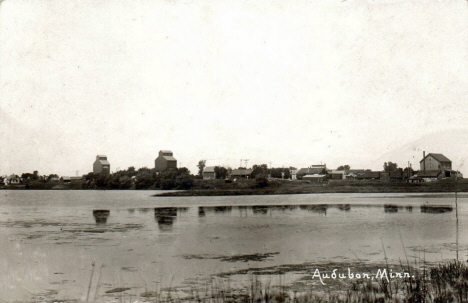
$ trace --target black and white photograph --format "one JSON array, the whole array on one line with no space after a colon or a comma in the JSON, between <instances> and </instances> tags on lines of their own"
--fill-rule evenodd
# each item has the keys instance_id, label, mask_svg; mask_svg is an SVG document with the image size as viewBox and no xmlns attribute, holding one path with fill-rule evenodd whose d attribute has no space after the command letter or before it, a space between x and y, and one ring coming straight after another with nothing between
<instances>
[{"instance_id":1,"label":"black and white photograph","mask_svg":"<svg viewBox=\"0 0 468 303\"><path fill-rule=\"evenodd\" d=\"M0 0L0 303L468 303L468 166L468 60L468 0Z\"/></svg>"}]
</instances>

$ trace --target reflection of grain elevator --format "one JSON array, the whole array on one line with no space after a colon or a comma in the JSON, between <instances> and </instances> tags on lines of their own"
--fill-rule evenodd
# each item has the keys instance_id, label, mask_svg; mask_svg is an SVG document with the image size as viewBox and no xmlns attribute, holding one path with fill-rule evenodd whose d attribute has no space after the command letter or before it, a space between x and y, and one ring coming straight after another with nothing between
<instances>
[{"instance_id":1,"label":"reflection of grain elevator","mask_svg":"<svg viewBox=\"0 0 468 303\"><path fill-rule=\"evenodd\" d=\"M103 155L97 155L96 158L96 160L93 165L93 173L102 175L107 176L110 174L110 164L107 160L107 156Z\"/></svg>"}]
</instances>

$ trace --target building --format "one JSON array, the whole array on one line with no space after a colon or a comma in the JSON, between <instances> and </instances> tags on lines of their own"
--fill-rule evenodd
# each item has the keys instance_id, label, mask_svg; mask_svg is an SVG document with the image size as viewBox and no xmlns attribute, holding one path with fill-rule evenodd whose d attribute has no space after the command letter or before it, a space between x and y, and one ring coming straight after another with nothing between
<instances>
[{"instance_id":1,"label":"building","mask_svg":"<svg viewBox=\"0 0 468 303\"><path fill-rule=\"evenodd\" d=\"M291 169L291 180L297 180L297 174L298 170L297 169L293 169L292 171Z\"/></svg>"},{"instance_id":2,"label":"building","mask_svg":"<svg viewBox=\"0 0 468 303\"><path fill-rule=\"evenodd\" d=\"M21 179L18 175L12 174L4 179L4 184L6 185L10 185L21 184Z\"/></svg>"},{"instance_id":3,"label":"building","mask_svg":"<svg viewBox=\"0 0 468 303\"><path fill-rule=\"evenodd\" d=\"M427 182L435 181L439 179L441 175L441 171L439 170L425 170L427 171L420 170L415 177L420 180ZM413 181L414 183L414 180Z\"/></svg>"},{"instance_id":4,"label":"building","mask_svg":"<svg viewBox=\"0 0 468 303\"><path fill-rule=\"evenodd\" d=\"M107 156L103 155L97 155L96 158L96 160L93 165L93 173L102 175L107 176L110 174L110 164L107 159Z\"/></svg>"},{"instance_id":5,"label":"building","mask_svg":"<svg viewBox=\"0 0 468 303\"><path fill-rule=\"evenodd\" d=\"M233 171L232 169L231 175L230 173L231 178L243 178L247 179L252 178L253 169L234 169Z\"/></svg>"},{"instance_id":6,"label":"building","mask_svg":"<svg viewBox=\"0 0 468 303\"><path fill-rule=\"evenodd\" d=\"M296 178L300 180L306 175L312 175L316 174L320 175L328 173L327 172L326 167L323 165L314 165L308 168L301 168L296 174Z\"/></svg>"},{"instance_id":7,"label":"building","mask_svg":"<svg viewBox=\"0 0 468 303\"><path fill-rule=\"evenodd\" d=\"M311 182L312 183L322 183L326 180L327 176L328 175L320 174L307 174L309 175L304 175L302 178L302 180L306 180Z\"/></svg>"},{"instance_id":8,"label":"building","mask_svg":"<svg viewBox=\"0 0 468 303\"><path fill-rule=\"evenodd\" d=\"M366 172L362 172L356 173L356 179L361 180L375 180L380 179L380 176L381 172L377 171L364 171Z\"/></svg>"},{"instance_id":9,"label":"building","mask_svg":"<svg viewBox=\"0 0 468 303\"><path fill-rule=\"evenodd\" d=\"M155 169L158 171L163 171L169 169L177 169L177 161L173 156L173 155L172 151L168 150L161 150L159 151L159 155L155 160Z\"/></svg>"},{"instance_id":10,"label":"building","mask_svg":"<svg viewBox=\"0 0 468 303\"><path fill-rule=\"evenodd\" d=\"M82 182L84 178L83 176L70 176L69 178L71 182Z\"/></svg>"},{"instance_id":11,"label":"building","mask_svg":"<svg viewBox=\"0 0 468 303\"><path fill-rule=\"evenodd\" d=\"M432 153L425 155L425 151L423 154L423 158L420 162L420 171L429 171L433 170L448 171L452 170L452 161L446 157L442 154Z\"/></svg>"},{"instance_id":12,"label":"building","mask_svg":"<svg viewBox=\"0 0 468 303\"><path fill-rule=\"evenodd\" d=\"M328 174L329 174L329 178L335 180L341 180L346 178L346 171L344 170L327 170Z\"/></svg>"},{"instance_id":13,"label":"building","mask_svg":"<svg viewBox=\"0 0 468 303\"><path fill-rule=\"evenodd\" d=\"M67 184L71 183L71 179L70 176L62 176L60 179L63 183Z\"/></svg>"},{"instance_id":14,"label":"building","mask_svg":"<svg viewBox=\"0 0 468 303\"><path fill-rule=\"evenodd\" d=\"M207 166L209 167L205 167L203 171L203 179L216 179L216 175L215 168L214 166Z\"/></svg>"}]
</instances>

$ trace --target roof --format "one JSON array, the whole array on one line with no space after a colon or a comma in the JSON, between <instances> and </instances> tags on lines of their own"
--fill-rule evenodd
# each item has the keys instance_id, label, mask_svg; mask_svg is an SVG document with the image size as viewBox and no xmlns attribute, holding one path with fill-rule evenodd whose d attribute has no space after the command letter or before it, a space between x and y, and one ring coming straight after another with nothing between
<instances>
[{"instance_id":1,"label":"roof","mask_svg":"<svg viewBox=\"0 0 468 303\"><path fill-rule=\"evenodd\" d=\"M364 172L367 170L363 169L350 169L345 171L347 172L345 173L355 173Z\"/></svg>"},{"instance_id":2,"label":"roof","mask_svg":"<svg viewBox=\"0 0 468 303\"><path fill-rule=\"evenodd\" d=\"M314 167L310 167L312 168L301 168L297 173L297 175L304 174L319 174L323 172L324 168Z\"/></svg>"},{"instance_id":3,"label":"roof","mask_svg":"<svg viewBox=\"0 0 468 303\"><path fill-rule=\"evenodd\" d=\"M106 160L97 160L103 165L110 165L110 163Z\"/></svg>"},{"instance_id":4,"label":"roof","mask_svg":"<svg viewBox=\"0 0 468 303\"><path fill-rule=\"evenodd\" d=\"M209 167L205 167L203 171L205 173L214 173L215 171L215 167L213 166L207 166Z\"/></svg>"},{"instance_id":5,"label":"roof","mask_svg":"<svg viewBox=\"0 0 468 303\"><path fill-rule=\"evenodd\" d=\"M253 171L253 169L235 169L231 172L231 176L236 175L250 175Z\"/></svg>"},{"instance_id":6,"label":"roof","mask_svg":"<svg viewBox=\"0 0 468 303\"><path fill-rule=\"evenodd\" d=\"M315 174L311 175L313 174L309 174L302 177L305 178L322 178L326 176L327 175L321 174Z\"/></svg>"},{"instance_id":7,"label":"roof","mask_svg":"<svg viewBox=\"0 0 468 303\"><path fill-rule=\"evenodd\" d=\"M417 177L422 178L437 178L440 173L440 171L438 170L427 170L425 171L420 171L417 173Z\"/></svg>"},{"instance_id":8,"label":"roof","mask_svg":"<svg viewBox=\"0 0 468 303\"><path fill-rule=\"evenodd\" d=\"M447 158L447 157L442 154L434 153L430 153L428 154L427 154L425 158L424 158L419 162L421 162L425 159L430 156L434 157L437 161L442 162L451 162L451 160Z\"/></svg>"},{"instance_id":9,"label":"roof","mask_svg":"<svg viewBox=\"0 0 468 303\"><path fill-rule=\"evenodd\" d=\"M326 171L330 174L344 174L345 172L345 170L328 170Z\"/></svg>"},{"instance_id":10,"label":"roof","mask_svg":"<svg viewBox=\"0 0 468 303\"><path fill-rule=\"evenodd\" d=\"M165 153L172 153L172 151L170 150L160 150L160 152Z\"/></svg>"},{"instance_id":11,"label":"roof","mask_svg":"<svg viewBox=\"0 0 468 303\"><path fill-rule=\"evenodd\" d=\"M378 171L364 171L366 172L361 172L356 174L358 178L380 178L380 172Z\"/></svg>"},{"instance_id":12,"label":"roof","mask_svg":"<svg viewBox=\"0 0 468 303\"><path fill-rule=\"evenodd\" d=\"M168 161L178 161L172 156L161 156Z\"/></svg>"},{"instance_id":13,"label":"roof","mask_svg":"<svg viewBox=\"0 0 468 303\"><path fill-rule=\"evenodd\" d=\"M404 172L402 171L392 171L394 172L389 172L389 177L392 178L399 178L399 179L403 178Z\"/></svg>"}]
</instances>

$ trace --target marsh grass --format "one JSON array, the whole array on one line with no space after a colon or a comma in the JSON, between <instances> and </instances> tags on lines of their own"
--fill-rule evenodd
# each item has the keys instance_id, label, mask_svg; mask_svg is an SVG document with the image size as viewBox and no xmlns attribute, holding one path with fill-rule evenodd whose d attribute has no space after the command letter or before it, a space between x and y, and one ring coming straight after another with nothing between
<instances>
[{"instance_id":1,"label":"marsh grass","mask_svg":"<svg viewBox=\"0 0 468 303\"><path fill-rule=\"evenodd\" d=\"M333 290L318 290L312 287L306 291L297 291L283 284L280 276L278 285L273 285L270 280L262 280L257 276L252 275L243 287L233 287L228 279L214 279L202 287L192 286L190 291L182 292L174 288L160 289L142 294L146 302L163 303L161 302L180 303L184 302L197 303L364 303L457 303L468 302L468 266L466 262L452 261L447 263L434 266L423 266L419 269L411 268L412 275L408 278L400 279L367 279L353 280L346 287L339 291ZM123 302L131 302L129 297Z\"/></svg>"}]
</instances>

